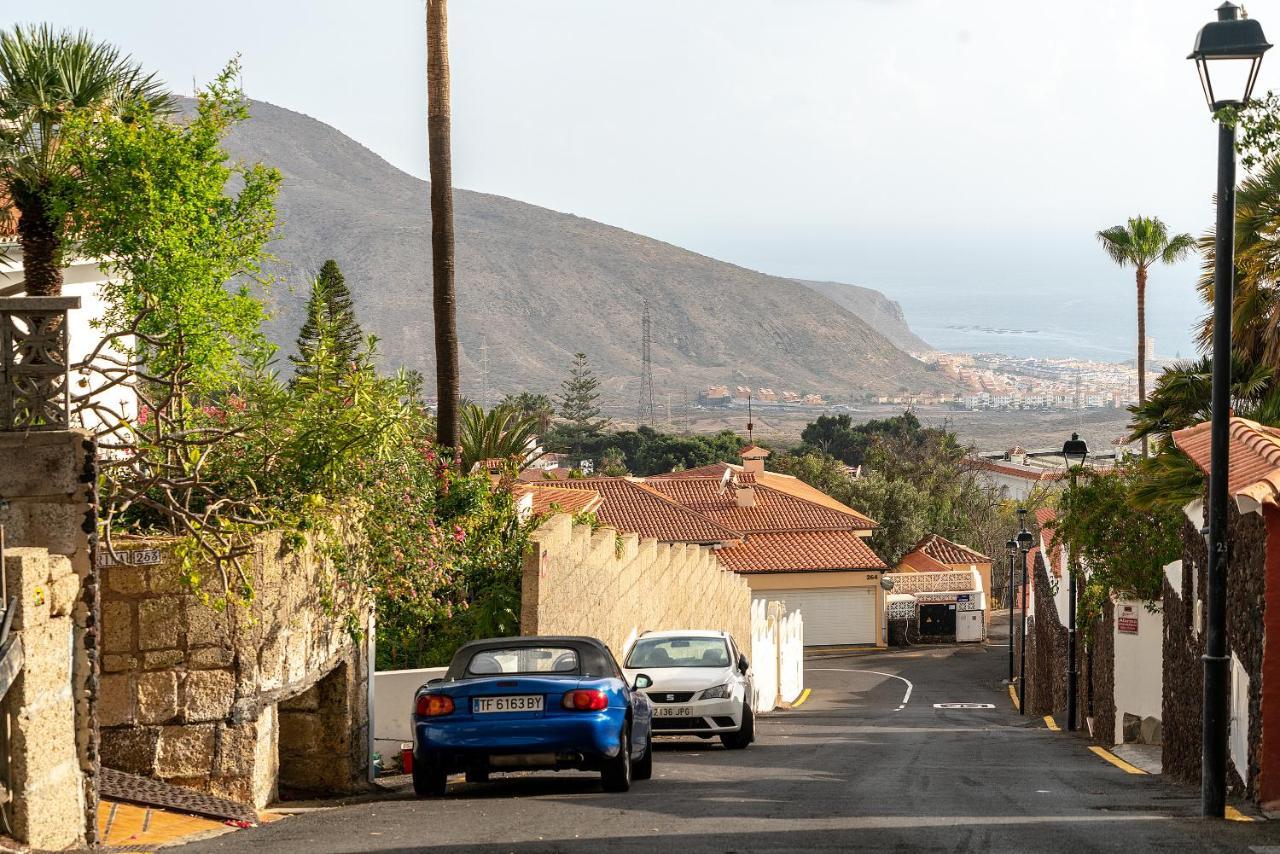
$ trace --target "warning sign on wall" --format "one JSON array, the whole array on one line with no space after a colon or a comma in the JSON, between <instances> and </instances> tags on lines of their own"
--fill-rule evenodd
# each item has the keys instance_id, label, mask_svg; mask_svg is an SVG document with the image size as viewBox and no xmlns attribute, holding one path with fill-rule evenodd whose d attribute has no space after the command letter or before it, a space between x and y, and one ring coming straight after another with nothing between
<instances>
[{"instance_id":1,"label":"warning sign on wall","mask_svg":"<svg viewBox=\"0 0 1280 854\"><path fill-rule=\"evenodd\" d=\"M1117 617L1117 631L1129 634L1137 634L1139 631L1139 621L1137 605L1121 605Z\"/></svg>"}]
</instances>

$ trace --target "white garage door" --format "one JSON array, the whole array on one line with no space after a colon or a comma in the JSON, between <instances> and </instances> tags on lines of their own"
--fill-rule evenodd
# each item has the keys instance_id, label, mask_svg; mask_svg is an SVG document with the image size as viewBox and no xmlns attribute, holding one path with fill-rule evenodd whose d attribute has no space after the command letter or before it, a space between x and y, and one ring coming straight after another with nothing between
<instances>
[{"instance_id":1,"label":"white garage door","mask_svg":"<svg viewBox=\"0 0 1280 854\"><path fill-rule=\"evenodd\" d=\"M870 587L854 588L821 588L797 590L772 590L754 598L784 602L788 611L799 610L803 615L804 644L808 646L876 643L875 590Z\"/></svg>"}]
</instances>

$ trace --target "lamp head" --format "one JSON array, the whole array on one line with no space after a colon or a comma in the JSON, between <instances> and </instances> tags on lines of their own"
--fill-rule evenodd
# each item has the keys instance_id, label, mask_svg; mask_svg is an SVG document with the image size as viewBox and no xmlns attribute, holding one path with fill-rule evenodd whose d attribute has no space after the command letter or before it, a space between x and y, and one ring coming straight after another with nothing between
<instances>
[{"instance_id":1,"label":"lamp head","mask_svg":"<svg viewBox=\"0 0 1280 854\"><path fill-rule=\"evenodd\" d=\"M1088 455L1088 447L1084 440L1080 439L1078 433L1073 433L1070 439L1065 442L1062 450L1062 454L1068 468L1083 465Z\"/></svg>"},{"instance_id":2,"label":"lamp head","mask_svg":"<svg viewBox=\"0 0 1280 854\"><path fill-rule=\"evenodd\" d=\"M1241 8L1230 2L1224 2L1217 10L1217 19L1205 25L1197 34L1193 50L1188 57L1196 62L1203 90L1212 113L1224 107L1246 105L1250 99L1257 77L1263 55L1272 45L1267 42L1259 21L1241 17Z\"/></svg>"}]
</instances>

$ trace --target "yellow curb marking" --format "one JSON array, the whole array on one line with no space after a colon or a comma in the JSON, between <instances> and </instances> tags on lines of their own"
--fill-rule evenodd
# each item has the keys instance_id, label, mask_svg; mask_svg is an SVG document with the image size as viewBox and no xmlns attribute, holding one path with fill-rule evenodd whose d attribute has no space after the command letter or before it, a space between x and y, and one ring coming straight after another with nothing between
<instances>
[{"instance_id":1,"label":"yellow curb marking","mask_svg":"<svg viewBox=\"0 0 1280 854\"><path fill-rule=\"evenodd\" d=\"M805 688L795 702L791 704L791 708L795 708L806 702L812 692L809 688Z\"/></svg>"},{"instance_id":2,"label":"yellow curb marking","mask_svg":"<svg viewBox=\"0 0 1280 854\"><path fill-rule=\"evenodd\" d=\"M1019 709L1018 697L1013 685L1009 685L1008 689L1011 700L1015 709Z\"/></svg>"},{"instance_id":3,"label":"yellow curb marking","mask_svg":"<svg viewBox=\"0 0 1280 854\"><path fill-rule=\"evenodd\" d=\"M1249 822L1255 821L1258 819L1244 814L1234 807L1227 805L1225 809L1224 819L1232 821Z\"/></svg>"},{"instance_id":4,"label":"yellow curb marking","mask_svg":"<svg viewBox=\"0 0 1280 854\"><path fill-rule=\"evenodd\" d=\"M1129 774L1145 775L1149 772L1147 772L1127 762L1105 749L1098 746L1090 746L1089 750L1095 753L1095 754Z\"/></svg>"},{"instance_id":5,"label":"yellow curb marking","mask_svg":"<svg viewBox=\"0 0 1280 854\"><path fill-rule=\"evenodd\" d=\"M1060 727L1057 725L1052 716L1046 715L1044 719L1046 726L1052 731L1056 732L1060 731Z\"/></svg>"}]
</instances>

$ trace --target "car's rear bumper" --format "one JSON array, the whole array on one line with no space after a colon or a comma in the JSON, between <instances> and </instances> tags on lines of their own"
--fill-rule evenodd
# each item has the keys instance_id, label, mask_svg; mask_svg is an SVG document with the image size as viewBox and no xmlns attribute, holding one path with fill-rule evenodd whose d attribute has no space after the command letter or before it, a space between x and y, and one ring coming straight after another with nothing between
<instances>
[{"instance_id":1,"label":"car's rear bumper","mask_svg":"<svg viewBox=\"0 0 1280 854\"><path fill-rule=\"evenodd\" d=\"M541 761L531 762L523 767L588 767L598 760L616 756L621 746L620 737L626 713L623 708L612 708L599 712L588 712L544 718L505 718L501 720L477 720L473 718L414 718L414 754L417 761L430 761L457 768L470 767L489 757L541 757ZM555 761L546 761L554 755Z\"/></svg>"}]
</instances>

